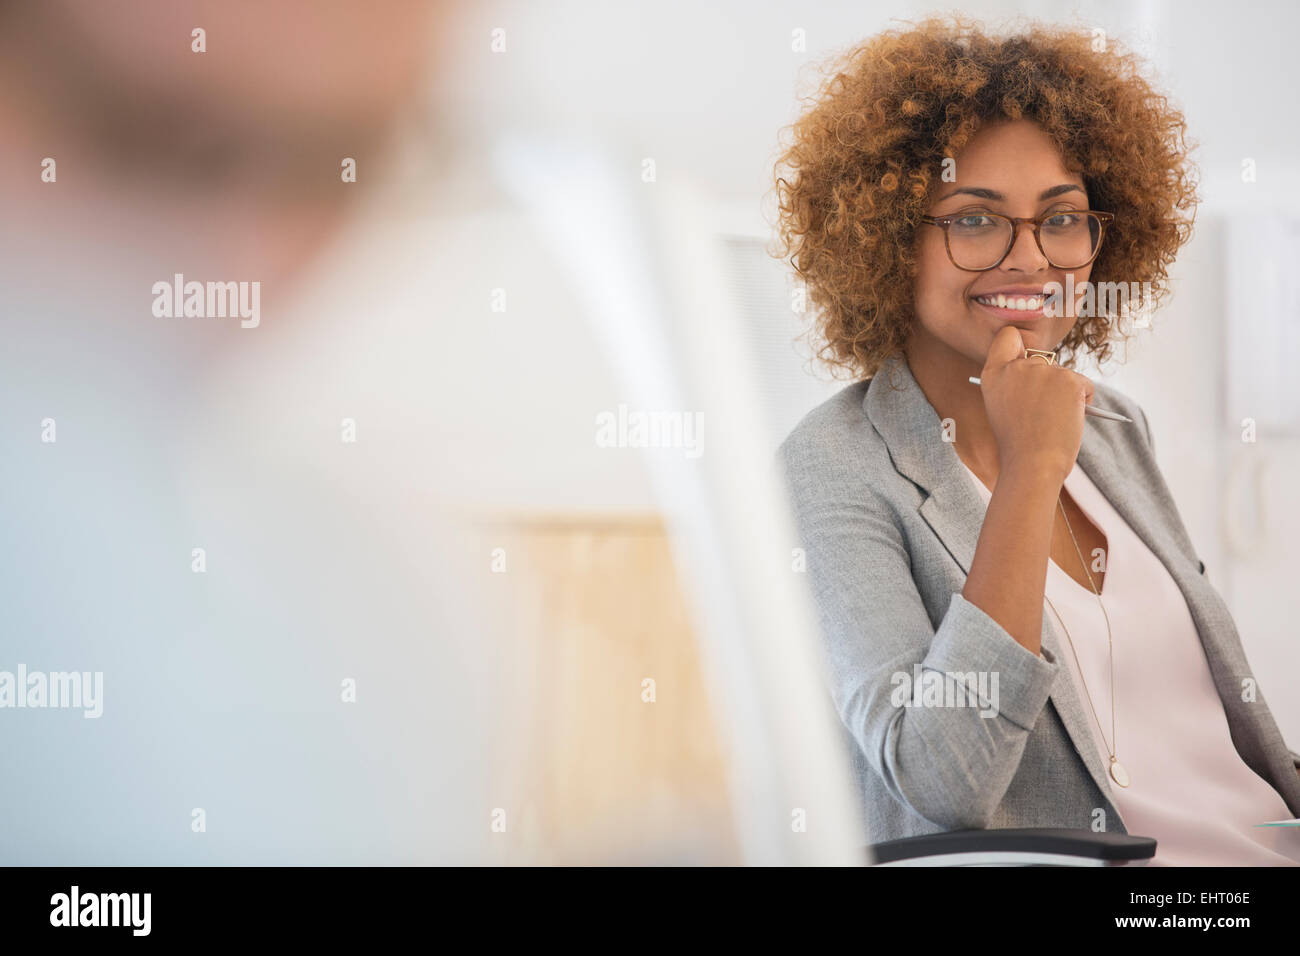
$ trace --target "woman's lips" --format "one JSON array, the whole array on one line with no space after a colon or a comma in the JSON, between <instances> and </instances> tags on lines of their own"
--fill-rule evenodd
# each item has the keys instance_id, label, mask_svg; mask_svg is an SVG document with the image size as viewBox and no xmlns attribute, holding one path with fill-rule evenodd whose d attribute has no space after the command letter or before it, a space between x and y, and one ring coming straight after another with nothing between
<instances>
[{"instance_id":1,"label":"woman's lips","mask_svg":"<svg viewBox=\"0 0 1300 956\"><path fill-rule=\"evenodd\" d=\"M1040 294L1009 295L995 294L970 297L971 301L981 308L1000 318L1011 319L1036 319L1041 318L1050 302L1050 297Z\"/></svg>"}]
</instances>

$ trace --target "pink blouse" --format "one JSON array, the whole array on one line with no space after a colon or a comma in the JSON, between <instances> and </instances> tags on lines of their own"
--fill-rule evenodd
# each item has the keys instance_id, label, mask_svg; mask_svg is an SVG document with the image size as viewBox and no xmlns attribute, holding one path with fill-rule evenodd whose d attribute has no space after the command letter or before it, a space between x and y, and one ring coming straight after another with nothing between
<instances>
[{"instance_id":1,"label":"pink blouse","mask_svg":"<svg viewBox=\"0 0 1300 956\"><path fill-rule=\"evenodd\" d=\"M1300 864L1300 828L1255 826L1293 818L1280 795L1245 764L1232 743L1223 706L1214 686L1207 659L1184 597L1167 570L1076 464L1065 480L1065 488L1107 540L1101 596L1110 620L1114 646L1115 732L1118 737L1117 757L1130 776L1130 786L1122 789L1107 776L1110 794L1130 834L1155 837L1158 849L1151 865L1246 866L1291 866ZM1097 716L1088 708L1087 716L1104 768L1111 760L1096 726L1097 719L1112 747L1110 671L1106 622L1092 587L1083 587L1049 558L1046 592L1062 651L1058 658L1069 672L1085 709L1089 691ZM965 468L987 507L992 495L976 475ZM1091 571L1095 557L1084 552Z\"/></svg>"}]
</instances>

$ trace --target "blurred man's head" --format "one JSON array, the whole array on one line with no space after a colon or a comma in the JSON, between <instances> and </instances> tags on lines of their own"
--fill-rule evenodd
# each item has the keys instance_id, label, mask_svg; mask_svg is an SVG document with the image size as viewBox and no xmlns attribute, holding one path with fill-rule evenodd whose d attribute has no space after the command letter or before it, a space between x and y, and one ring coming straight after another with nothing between
<instances>
[{"instance_id":1,"label":"blurred man's head","mask_svg":"<svg viewBox=\"0 0 1300 956\"><path fill-rule=\"evenodd\" d=\"M329 0L307 4L290 0L139 0L128 5L69 0L27 2L0 2L0 114L29 128L51 155L57 148L90 148L99 160L121 165L124 174L143 165L198 181L217 178L258 179L297 166L321 166L319 184L337 182L338 163L320 164L320 155L353 155L382 132L398 106L419 92L427 76L440 5L419 0L366 4ZM312 184L310 177L293 177L298 189Z\"/></svg>"}]
</instances>

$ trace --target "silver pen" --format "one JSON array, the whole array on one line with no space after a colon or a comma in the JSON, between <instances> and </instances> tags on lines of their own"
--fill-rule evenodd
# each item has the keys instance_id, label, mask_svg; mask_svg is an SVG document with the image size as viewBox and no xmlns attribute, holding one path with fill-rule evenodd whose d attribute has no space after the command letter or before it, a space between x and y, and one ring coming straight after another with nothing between
<instances>
[{"instance_id":1,"label":"silver pen","mask_svg":"<svg viewBox=\"0 0 1300 956\"><path fill-rule=\"evenodd\" d=\"M1085 415L1115 421L1132 423L1133 420L1123 415L1106 410L1098 408L1092 405L1086 405L1084 409ZM968 380L973 384L977 385L981 385L981 377L970 377Z\"/></svg>"}]
</instances>

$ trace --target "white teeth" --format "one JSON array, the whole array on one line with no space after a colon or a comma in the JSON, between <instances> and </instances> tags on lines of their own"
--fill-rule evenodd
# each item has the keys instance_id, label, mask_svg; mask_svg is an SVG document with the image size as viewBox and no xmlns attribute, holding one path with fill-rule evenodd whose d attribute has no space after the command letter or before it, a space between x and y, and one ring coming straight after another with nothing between
<instances>
[{"instance_id":1,"label":"white teeth","mask_svg":"<svg viewBox=\"0 0 1300 956\"><path fill-rule=\"evenodd\" d=\"M1005 294L1000 293L995 295L980 296L976 297L976 301L992 306L1020 311L1039 311L1043 306L1043 297L1039 296L1017 297L1008 298Z\"/></svg>"}]
</instances>

